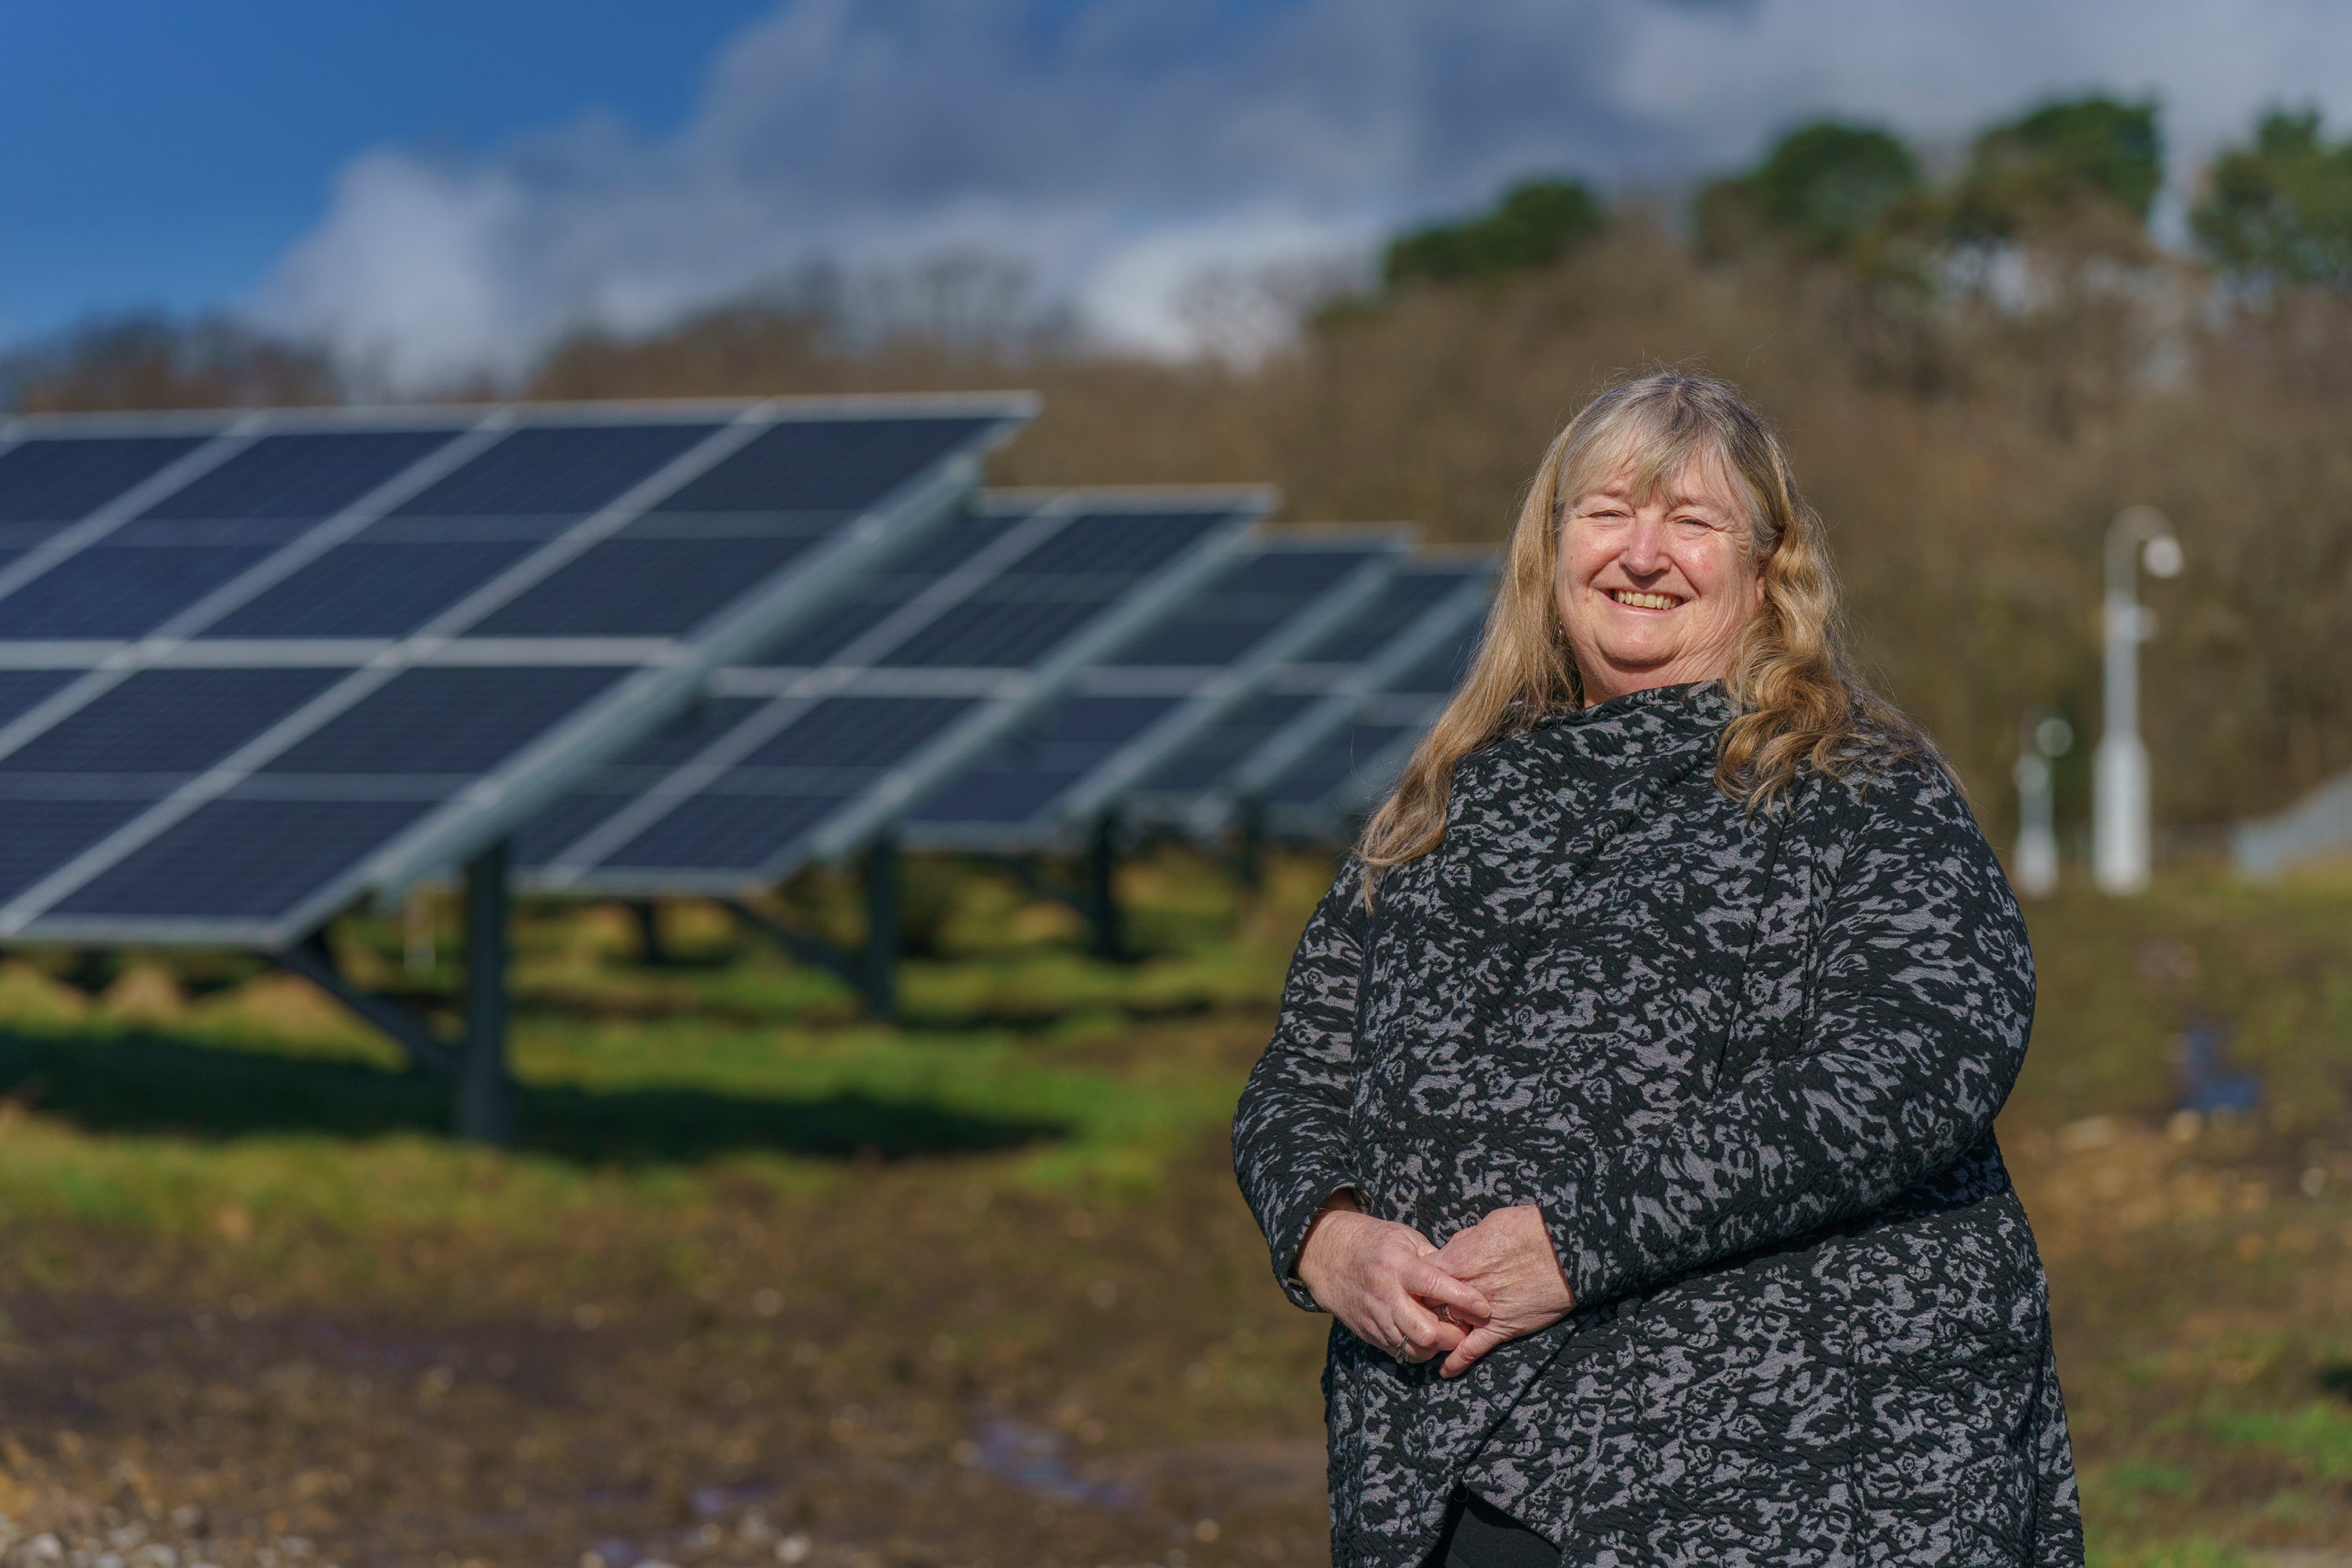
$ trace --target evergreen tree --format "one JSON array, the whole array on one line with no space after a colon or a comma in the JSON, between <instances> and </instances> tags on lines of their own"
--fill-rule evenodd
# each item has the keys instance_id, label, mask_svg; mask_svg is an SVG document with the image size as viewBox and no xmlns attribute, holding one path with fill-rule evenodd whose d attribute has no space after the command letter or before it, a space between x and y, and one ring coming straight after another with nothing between
<instances>
[{"instance_id":1,"label":"evergreen tree","mask_svg":"<svg viewBox=\"0 0 2352 1568\"><path fill-rule=\"evenodd\" d=\"M1904 142L1882 129L1824 120L1804 124L1780 138L1754 169L1707 186L1700 195L1696 214L1702 249L1723 256L1745 249L1756 237L1769 233L1825 255L1849 254L1922 189L1923 175L1916 157Z\"/></svg>"},{"instance_id":2,"label":"evergreen tree","mask_svg":"<svg viewBox=\"0 0 2352 1568\"><path fill-rule=\"evenodd\" d=\"M2318 113L2273 111L2260 119L2250 144L2224 149L2208 172L2205 190L2189 215L2192 232L2217 268L2241 278L2295 283L2352 284L2352 139L2330 143L2322 138Z\"/></svg>"},{"instance_id":3,"label":"evergreen tree","mask_svg":"<svg viewBox=\"0 0 2352 1568\"><path fill-rule=\"evenodd\" d=\"M2026 228L2080 216L2086 206L2109 205L2143 226L2165 176L2157 107L2152 101L2127 102L2095 96L2044 104L2018 119L1983 132L1976 141L1956 199L1954 226L1965 238L2007 238Z\"/></svg>"},{"instance_id":4,"label":"evergreen tree","mask_svg":"<svg viewBox=\"0 0 2352 1568\"><path fill-rule=\"evenodd\" d=\"M1383 259L1382 279L1391 288L1412 282L1446 283L1491 279L1553 264L1579 244L1601 233L1606 222L1603 206L1586 185L1573 180L1540 179L1517 184L1489 212L1456 224L1427 226L1398 237L1388 247Z\"/></svg>"}]
</instances>

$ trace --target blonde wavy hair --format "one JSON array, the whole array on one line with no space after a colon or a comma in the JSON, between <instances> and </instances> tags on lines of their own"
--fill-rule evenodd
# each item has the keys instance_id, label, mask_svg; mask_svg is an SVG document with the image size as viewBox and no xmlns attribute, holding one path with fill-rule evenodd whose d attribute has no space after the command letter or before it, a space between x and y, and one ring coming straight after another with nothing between
<instances>
[{"instance_id":1,"label":"blonde wavy hair","mask_svg":"<svg viewBox=\"0 0 2352 1568\"><path fill-rule=\"evenodd\" d=\"M1723 733L1715 772L1717 787L1752 808L1768 808L1807 766L1837 777L1866 755L1934 754L1918 730L1855 676L1844 648L1842 600L1819 515L1801 500L1784 446L1769 424L1732 384L1717 380L1664 370L1624 380L1595 396L1552 441L1524 500L1479 649L1467 676L1412 754L1395 788L1367 822L1357 845L1369 896L1379 872L1425 855L1442 843L1454 773L1462 758L1497 739L1585 704L1581 682L1558 609L1555 581L1568 508L1617 475L1630 472L1638 500L1665 490L1694 463L1715 465L1747 502L1748 559L1762 561L1761 605L1738 637L1722 686L1737 714Z\"/></svg>"}]
</instances>

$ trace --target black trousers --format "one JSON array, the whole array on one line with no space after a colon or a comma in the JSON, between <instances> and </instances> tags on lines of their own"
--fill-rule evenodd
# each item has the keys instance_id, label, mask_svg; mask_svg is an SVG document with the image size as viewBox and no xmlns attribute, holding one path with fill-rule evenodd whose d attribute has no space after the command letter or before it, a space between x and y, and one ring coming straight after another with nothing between
<instances>
[{"instance_id":1,"label":"black trousers","mask_svg":"<svg viewBox=\"0 0 2352 1568\"><path fill-rule=\"evenodd\" d=\"M1475 1495L1457 1492L1453 1501L1445 1529L1425 1568L1558 1568L1561 1553L1544 1537Z\"/></svg>"}]
</instances>

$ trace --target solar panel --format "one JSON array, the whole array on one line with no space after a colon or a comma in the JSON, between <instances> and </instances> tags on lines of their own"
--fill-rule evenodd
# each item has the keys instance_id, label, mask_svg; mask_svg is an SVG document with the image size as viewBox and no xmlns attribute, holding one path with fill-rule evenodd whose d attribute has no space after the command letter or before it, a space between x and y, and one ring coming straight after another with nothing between
<instances>
[{"instance_id":1,"label":"solar panel","mask_svg":"<svg viewBox=\"0 0 2352 1568\"><path fill-rule=\"evenodd\" d=\"M1072 673L1171 606L1214 570L1241 531L1271 504L1265 493L1225 491L1091 491L985 498L965 516L884 559L840 587L832 605L745 663L715 675L705 700L577 784L529 826L517 843L522 878L540 889L611 893L740 893L774 883L803 861L845 854L893 820L908 801L960 769L1023 719Z\"/></svg>"},{"instance_id":2,"label":"solar panel","mask_svg":"<svg viewBox=\"0 0 2352 1568\"><path fill-rule=\"evenodd\" d=\"M1327 730L1382 676L1382 651L1429 633L1418 629L1433 612L1454 616L1480 610L1492 565L1483 561L1431 561L1404 565L1357 610L1271 670L1252 698L1229 707L1216 721L1136 783L1121 805L1129 821L1159 826L1181 826L1203 836L1223 830L1237 806L1243 790L1231 781L1273 746L1281 756Z\"/></svg>"},{"instance_id":3,"label":"solar panel","mask_svg":"<svg viewBox=\"0 0 2352 1568\"><path fill-rule=\"evenodd\" d=\"M576 775L688 702L713 670L809 619L871 562L942 525L976 483L978 456L1031 412L1027 399L983 398L27 418L0 430L1 529L0 630L0 793L11 813L0 856L0 934L20 941L192 942L285 950L367 889L393 889L478 851L511 830Z\"/></svg>"},{"instance_id":4,"label":"solar panel","mask_svg":"<svg viewBox=\"0 0 2352 1568\"><path fill-rule=\"evenodd\" d=\"M1297 721L1265 740L1192 809L1190 825L1203 833L1226 826L1244 809L1262 809L1267 829L1291 838L1328 839L1342 834L1389 789L1418 741L1465 675L1482 634L1496 565L1486 559L1426 562L1408 570L1426 577L1427 605Z\"/></svg>"},{"instance_id":5,"label":"solar panel","mask_svg":"<svg viewBox=\"0 0 2352 1568\"><path fill-rule=\"evenodd\" d=\"M1127 795L1136 783L1189 749L1236 704L1247 701L1271 673L1327 636L1373 599L1403 556L1403 541L1392 531L1257 538L1157 622L1138 631L1074 679L1067 692L923 798L903 824L907 842L917 847L1015 851L1048 847Z\"/></svg>"}]
</instances>

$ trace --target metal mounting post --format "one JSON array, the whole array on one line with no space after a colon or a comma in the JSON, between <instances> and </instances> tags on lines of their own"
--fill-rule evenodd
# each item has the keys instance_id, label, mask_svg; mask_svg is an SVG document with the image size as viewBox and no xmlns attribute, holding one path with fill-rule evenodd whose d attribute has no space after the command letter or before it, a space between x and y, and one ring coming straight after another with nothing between
<instances>
[{"instance_id":1,"label":"metal mounting post","mask_svg":"<svg viewBox=\"0 0 2352 1568\"><path fill-rule=\"evenodd\" d=\"M456 1083L454 1131L458 1138L502 1145L513 1143L517 1130L516 1096L507 1060L509 932L509 846L502 840L477 855L465 868L466 890L467 994L466 1032Z\"/></svg>"},{"instance_id":2,"label":"metal mounting post","mask_svg":"<svg viewBox=\"0 0 2352 1568\"><path fill-rule=\"evenodd\" d=\"M624 908L629 912L638 935L640 963L648 967L665 967L670 963L671 956L664 942L660 924L658 901L649 898L623 900Z\"/></svg>"},{"instance_id":3,"label":"metal mounting post","mask_svg":"<svg viewBox=\"0 0 2352 1568\"><path fill-rule=\"evenodd\" d=\"M862 857L867 921L866 942L859 986L875 1017L887 1020L895 1017L897 971L900 943L901 858L896 836L885 831L873 840Z\"/></svg>"},{"instance_id":4,"label":"metal mounting post","mask_svg":"<svg viewBox=\"0 0 2352 1568\"><path fill-rule=\"evenodd\" d=\"M1118 858L1119 820L1115 810L1106 810L1095 818L1087 860L1087 891L1086 909L1095 927L1097 955L1114 963L1127 958L1121 910L1117 897L1116 879Z\"/></svg>"},{"instance_id":5,"label":"metal mounting post","mask_svg":"<svg viewBox=\"0 0 2352 1568\"><path fill-rule=\"evenodd\" d=\"M1263 801L1254 794L1240 798L1235 810L1235 874L1244 889L1255 893L1263 885L1266 840L1266 812Z\"/></svg>"}]
</instances>

